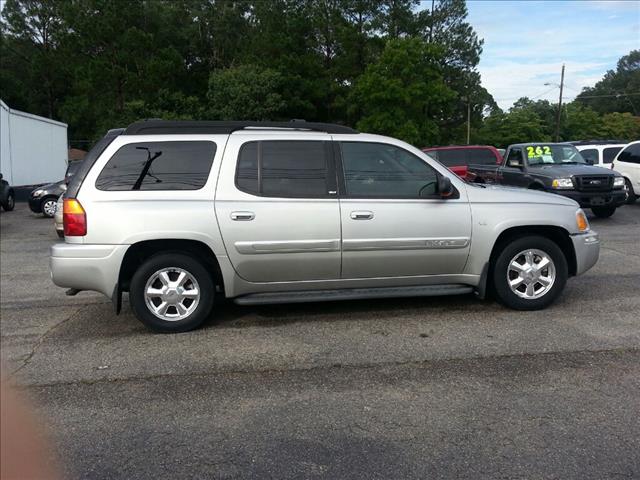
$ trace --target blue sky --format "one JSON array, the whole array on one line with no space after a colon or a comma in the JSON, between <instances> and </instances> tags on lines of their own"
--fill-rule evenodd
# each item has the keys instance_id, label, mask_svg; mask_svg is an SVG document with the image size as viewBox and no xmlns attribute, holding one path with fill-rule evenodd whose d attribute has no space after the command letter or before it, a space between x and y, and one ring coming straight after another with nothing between
<instances>
[{"instance_id":1,"label":"blue sky","mask_svg":"<svg viewBox=\"0 0 640 480\"><path fill-rule=\"evenodd\" d=\"M594 85L608 69L615 69L617 59L635 49L640 49L640 1L507 1L469 0L467 4L469 12L468 20L485 43L479 67L483 86L491 93L502 108L507 108L521 96L536 97L557 102L559 90L552 86L544 86L546 82L560 83L561 64L566 63L565 80L565 99L570 100L581 91L582 87Z\"/></svg>"}]
</instances>

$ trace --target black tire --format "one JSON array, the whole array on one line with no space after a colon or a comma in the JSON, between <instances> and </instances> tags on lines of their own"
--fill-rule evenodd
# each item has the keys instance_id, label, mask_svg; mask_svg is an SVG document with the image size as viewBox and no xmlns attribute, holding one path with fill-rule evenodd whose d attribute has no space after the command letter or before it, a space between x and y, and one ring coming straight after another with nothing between
<instances>
[{"instance_id":1,"label":"black tire","mask_svg":"<svg viewBox=\"0 0 640 480\"><path fill-rule=\"evenodd\" d=\"M3 209L6 211L10 211L14 210L15 206L15 197L13 192L9 192L5 201L2 205Z\"/></svg>"},{"instance_id":2,"label":"black tire","mask_svg":"<svg viewBox=\"0 0 640 480\"><path fill-rule=\"evenodd\" d=\"M600 218L607 218L613 215L616 210L617 207L613 206L602 206L600 207L592 207L591 209L594 214L595 215Z\"/></svg>"},{"instance_id":3,"label":"black tire","mask_svg":"<svg viewBox=\"0 0 640 480\"><path fill-rule=\"evenodd\" d=\"M501 250L492 267L492 280L495 294L498 300L507 307L518 310L537 310L545 308L555 301L564 289L568 276L568 265L564 254L558 245L548 238L539 236L525 236L517 238L499 246ZM525 299L514 293L508 283L508 266L512 259L519 253L529 249L540 250L550 257L555 267L556 277L550 289L539 298Z\"/></svg>"},{"instance_id":4,"label":"black tire","mask_svg":"<svg viewBox=\"0 0 640 480\"><path fill-rule=\"evenodd\" d=\"M628 193L627 204L634 204L637 199L638 198L634 191L633 186L631 182L628 178L625 178L625 182L627 187Z\"/></svg>"},{"instance_id":5,"label":"black tire","mask_svg":"<svg viewBox=\"0 0 640 480\"><path fill-rule=\"evenodd\" d=\"M213 307L215 291L214 283L210 274L204 266L194 258L186 254L178 253L164 253L151 257L140 266L133 275L130 285L129 299L133 311L137 318L148 328L156 332L167 333L173 333L190 331L200 326L209 316ZM178 320L167 320L160 318L153 313L147 305L145 298L145 288L150 278L158 271L169 267L182 269L194 277L199 287L200 297L196 308L188 317Z\"/></svg>"},{"instance_id":6,"label":"black tire","mask_svg":"<svg viewBox=\"0 0 640 480\"><path fill-rule=\"evenodd\" d=\"M55 215L55 210L57 206L57 197L51 196L42 199L41 204L41 212L44 217L49 218L53 218ZM50 203L53 202L53 210L48 209L45 209L45 205Z\"/></svg>"}]
</instances>

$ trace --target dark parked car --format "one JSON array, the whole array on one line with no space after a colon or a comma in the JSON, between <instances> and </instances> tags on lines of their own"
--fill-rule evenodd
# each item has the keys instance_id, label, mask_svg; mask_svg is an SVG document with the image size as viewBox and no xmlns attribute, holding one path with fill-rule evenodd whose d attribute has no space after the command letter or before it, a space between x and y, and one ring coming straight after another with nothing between
<instances>
[{"instance_id":1,"label":"dark parked car","mask_svg":"<svg viewBox=\"0 0 640 480\"><path fill-rule=\"evenodd\" d=\"M611 216L617 208L626 202L627 196L624 177L615 171L587 164L576 147L568 143L529 143L510 145L507 150L502 165L481 166L477 165L469 166L467 180L476 183L495 183L551 192L573 199L583 208L590 208L595 215L602 218Z\"/></svg>"},{"instance_id":2,"label":"dark parked car","mask_svg":"<svg viewBox=\"0 0 640 480\"><path fill-rule=\"evenodd\" d=\"M53 218L55 214L58 199L66 190L66 184L65 180L61 180L61 181L42 186L35 189L30 193L29 200L29 208L35 213L42 213L45 217Z\"/></svg>"},{"instance_id":3,"label":"dark parked car","mask_svg":"<svg viewBox=\"0 0 640 480\"><path fill-rule=\"evenodd\" d=\"M3 179L3 176L0 172L0 204L5 211L10 211L14 209L15 203L15 196L13 188L11 188L8 182Z\"/></svg>"}]
</instances>

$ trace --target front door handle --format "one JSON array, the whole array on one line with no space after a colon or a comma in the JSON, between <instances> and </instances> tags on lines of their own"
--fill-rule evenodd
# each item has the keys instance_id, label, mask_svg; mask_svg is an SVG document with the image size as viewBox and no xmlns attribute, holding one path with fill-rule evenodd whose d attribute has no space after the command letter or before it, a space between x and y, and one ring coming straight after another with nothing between
<instances>
[{"instance_id":1,"label":"front door handle","mask_svg":"<svg viewBox=\"0 0 640 480\"><path fill-rule=\"evenodd\" d=\"M358 220L369 220L373 218L374 216L373 212L369 211L354 211L350 213L351 219Z\"/></svg>"},{"instance_id":2,"label":"front door handle","mask_svg":"<svg viewBox=\"0 0 640 480\"><path fill-rule=\"evenodd\" d=\"M235 211L237 212L232 212L230 216L232 220L237 221L250 221L254 219L256 215L252 212L246 211Z\"/></svg>"}]
</instances>

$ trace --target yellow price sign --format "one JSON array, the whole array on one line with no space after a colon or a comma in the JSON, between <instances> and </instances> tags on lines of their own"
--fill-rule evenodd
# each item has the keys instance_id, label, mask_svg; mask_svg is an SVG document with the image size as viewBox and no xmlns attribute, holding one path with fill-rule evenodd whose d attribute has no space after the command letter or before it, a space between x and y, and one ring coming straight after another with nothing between
<instances>
[{"instance_id":1,"label":"yellow price sign","mask_svg":"<svg viewBox=\"0 0 640 480\"><path fill-rule=\"evenodd\" d=\"M530 158L539 157L543 155L552 155L551 148L548 146L527 146L527 157Z\"/></svg>"}]
</instances>

